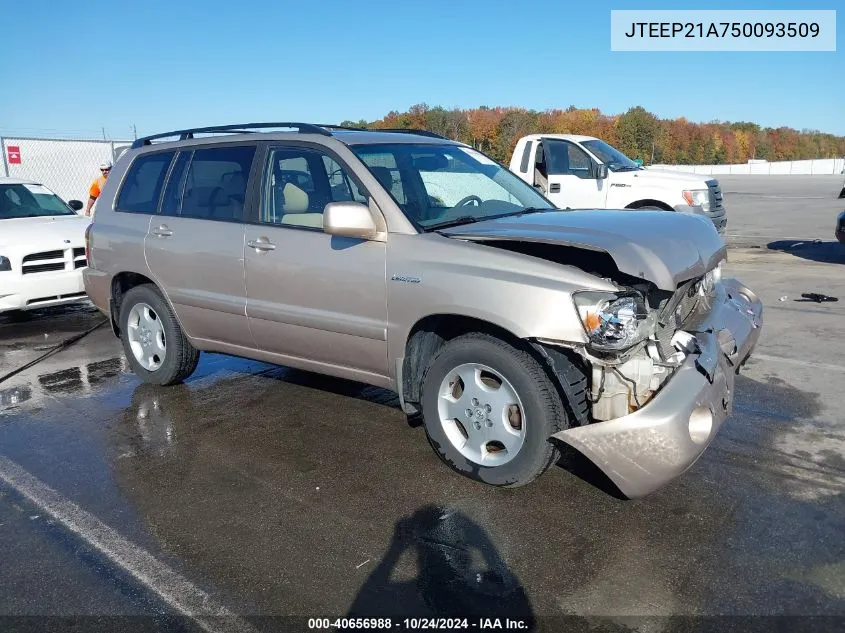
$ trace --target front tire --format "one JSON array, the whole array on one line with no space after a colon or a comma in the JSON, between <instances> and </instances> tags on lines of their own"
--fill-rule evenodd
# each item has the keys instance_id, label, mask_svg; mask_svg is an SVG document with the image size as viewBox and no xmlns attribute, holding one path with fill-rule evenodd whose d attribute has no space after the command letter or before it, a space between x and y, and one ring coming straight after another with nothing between
<instances>
[{"instance_id":1,"label":"front tire","mask_svg":"<svg viewBox=\"0 0 845 633\"><path fill-rule=\"evenodd\" d=\"M473 333L455 338L444 345L432 361L423 379L422 400L423 421L429 441L440 458L457 472L473 479L496 486L514 487L531 483L559 458L558 450L549 438L552 434L569 427L569 421L555 385L542 365L528 352L487 334Z\"/></svg>"},{"instance_id":2,"label":"front tire","mask_svg":"<svg viewBox=\"0 0 845 633\"><path fill-rule=\"evenodd\" d=\"M158 288L149 283L129 289L121 303L119 320L121 337L126 357L133 370L144 382L163 386L181 383L195 371L199 360L199 352L189 342L171 309Z\"/></svg>"}]
</instances>

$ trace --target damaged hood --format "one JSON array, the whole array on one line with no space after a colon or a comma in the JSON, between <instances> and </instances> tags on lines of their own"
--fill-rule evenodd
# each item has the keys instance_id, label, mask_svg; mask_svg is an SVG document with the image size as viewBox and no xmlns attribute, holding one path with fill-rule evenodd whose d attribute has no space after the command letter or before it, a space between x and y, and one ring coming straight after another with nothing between
<instances>
[{"instance_id":1,"label":"damaged hood","mask_svg":"<svg viewBox=\"0 0 845 633\"><path fill-rule=\"evenodd\" d=\"M481 221L441 230L442 234L450 237L478 241L504 240L509 241L537 242L603 252L610 255L621 272L653 282L660 289L673 291L684 281L704 274L726 257L726 247L709 218L678 212L630 210L587 210L583 211L550 211Z\"/></svg>"}]
</instances>

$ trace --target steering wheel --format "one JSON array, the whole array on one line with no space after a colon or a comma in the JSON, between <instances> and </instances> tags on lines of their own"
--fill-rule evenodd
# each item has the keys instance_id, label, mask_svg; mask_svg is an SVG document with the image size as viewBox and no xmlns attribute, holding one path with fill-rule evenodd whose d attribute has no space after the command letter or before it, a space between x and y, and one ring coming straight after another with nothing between
<instances>
[{"instance_id":1,"label":"steering wheel","mask_svg":"<svg viewBox=\"0 0 845 633\"><path fill-rule=\"evenodd\" d=\"M479 196L475 195L468 195L457 202L454 206L457 207L468 205L469 203L474 201L477 202L475 206L479 206L484 202Z\"/></svg>"}]
</instances>

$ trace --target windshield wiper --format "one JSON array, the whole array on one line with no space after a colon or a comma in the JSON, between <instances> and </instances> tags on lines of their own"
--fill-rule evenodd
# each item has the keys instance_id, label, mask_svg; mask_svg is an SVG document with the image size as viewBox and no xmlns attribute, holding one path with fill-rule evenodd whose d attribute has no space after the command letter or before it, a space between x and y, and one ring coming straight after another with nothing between
<instances>
[{"instance_id":1,"label":"windshield wiper","mask_svg":"<svg viewBox=\"0 0 845 633\"><path fill-rule=\"evenodd\" d=\"M425 226L426 230L434 230L467 224L481 221L485 221L511 217L518 217L527 214L551 211L560 211L560 209L553 207L528 207L519 211L480 217L474 216L465 216L437 223L430 224Z\"/></svg>"},{"instance_id":2,"label":"windshield wiper","mask_svg":"<svg viewBox=\"0 0 845 633\"><path fill-rule=\"evenodd\" d=\"M622 165L624 166L620 166L616 167L615 171L634 171L642 169L640 168L642 167L634 166L628 166Z\"/></svg>"},{"instance_id":3,"label":"windshield wiper","mask_svg":"<svg viewBox=\"0 0 845 633\"><path fill-rule=\"evenodd\" d=\"M430 224L423 226L427 230L434 230L467 224L479 221L481 219L488 219L486 218L480 218L476 216L461 216L459 217Z\"/></svg>"},{"instance_id":4,"label":"windshield wiper","mask_svg":"<svg viewBox=\"0 0 845 633\"><path fill-rule=\"evenodd\" d=\"M527 207L519 211L511 214L507 214L504 216L498 216L501 217L516 217L521 216L527 214L543 212L552 211L559 211L560 209L553 207L547 207L543 208L537 207Z\"/></svg>"}]
</instances>

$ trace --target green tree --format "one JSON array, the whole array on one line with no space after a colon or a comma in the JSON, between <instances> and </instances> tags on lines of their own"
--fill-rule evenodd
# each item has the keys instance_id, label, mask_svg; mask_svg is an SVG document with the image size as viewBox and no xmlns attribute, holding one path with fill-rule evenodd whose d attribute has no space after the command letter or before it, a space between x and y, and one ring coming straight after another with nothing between
<instances>
[{"instance_id":1,"label":"green tree","mask_svg":"<svg viewBox=\"0 0 845 633\"><path fill-rule=\"evenodd\" d=\"M539 112L517 109L511 109L504 115L499 123L497 131L497 138L491 153L494 158L501 163L506 164L510 162L511 154L518 140L523 136L536 132L539 125Z\"/></svg>"},{"instance_id":2,"label":"green tree","mask_svg":"<svg viewBox=\"0 0 845 633\"><path fill-rule=\"evenodd\" d=\"M624 114L619 117L616 128L621 151L631 157L646 160L650 159L654 143L657 137L659 129L659 121L654 115L640 106L636 106L630 109Z\"/></svg>"}]
</instances>

